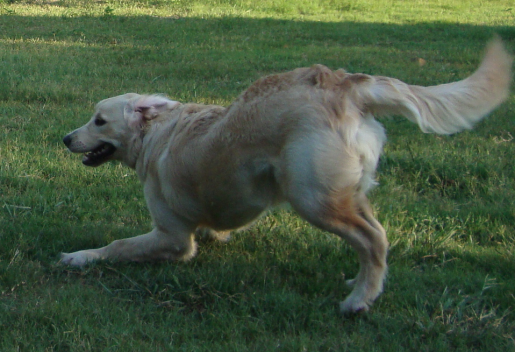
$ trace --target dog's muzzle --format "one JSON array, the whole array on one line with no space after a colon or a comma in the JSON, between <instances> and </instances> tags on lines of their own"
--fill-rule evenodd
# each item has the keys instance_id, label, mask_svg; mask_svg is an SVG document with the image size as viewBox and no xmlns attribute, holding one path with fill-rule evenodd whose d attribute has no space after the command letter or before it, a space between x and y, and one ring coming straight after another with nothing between
<instances>
[{"instance_id":1,"label":"dog's muzzle","mask_svg":"<svg viewBox=\"0 0 515 352\"><path fill-rule=\"evenodd\" d=\"M109 143L104 142L100 145L92 150L86 152L82 160L82 163L87 166L98 166L111 159L111 157L116 151L116 147ZM70 133L63 138L63 143L73 152L74 152L72 147L73 141L72 137L73 133Z\"/></svg>"}]
</instances>

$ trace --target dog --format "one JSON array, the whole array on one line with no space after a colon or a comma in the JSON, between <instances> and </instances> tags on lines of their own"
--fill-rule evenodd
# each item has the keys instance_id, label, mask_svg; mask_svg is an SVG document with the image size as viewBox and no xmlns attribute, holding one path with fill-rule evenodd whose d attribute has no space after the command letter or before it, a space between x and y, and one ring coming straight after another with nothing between
<instances>
[{"instance_id":1,"label":"dog","mask_svg":"<svg viewBox=\"0 0 515 352\"><path fill-rule=\"evenodd\" d=\"M375 218L366 194L375 185L374 176L386 137L383 127L373 117L395 114L400 115L417 124L424 133L451 134L470 128L509 96L512 59L498 38L488 44L481 66L468 78L452 83L427 87L408 85L394 78L348 73L342 69L333 71L322 65L296 69L290 72L267 76L256 81L228 107L182 103L157 95L125 94L100 101L90 122L63 137L64 143L72 153L84 153L83 165L96 167L110 160L120 161L135 170L143 186L145 199L153 221L153 230L146 234L113 242L105 247L61 254L61 263L79 267L98 260L143 261L170 260L190 260L196 253L195 232L225 241L228 232L251 223L269 208L287 202L303 218L313 225L345 239L358 253L360 267L356 278L347 281L353 290L339 306L342 313L367 310L382 291L387 268L388 243L385 230Z\"/></svg>"}]
</instances>

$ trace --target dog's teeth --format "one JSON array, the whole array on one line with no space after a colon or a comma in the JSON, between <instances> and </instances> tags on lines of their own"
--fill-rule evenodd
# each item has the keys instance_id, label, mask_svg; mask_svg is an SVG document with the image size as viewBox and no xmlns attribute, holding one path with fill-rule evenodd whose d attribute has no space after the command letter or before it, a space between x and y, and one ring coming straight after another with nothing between
<instances>
[{"instance_id":1,"label":"dog's teeth","mask_svg":"<svg viewBox=\"0 0 515 352\"><path fill-rule=\"evenodd\" d=\"M108 156L108 155L113 154L115 149L112 145L108 144L103 144L96 149L85 153L84 152L83 161L86 165L92 165L100 163L105 160Z\"/></svg>"}]
</instances>

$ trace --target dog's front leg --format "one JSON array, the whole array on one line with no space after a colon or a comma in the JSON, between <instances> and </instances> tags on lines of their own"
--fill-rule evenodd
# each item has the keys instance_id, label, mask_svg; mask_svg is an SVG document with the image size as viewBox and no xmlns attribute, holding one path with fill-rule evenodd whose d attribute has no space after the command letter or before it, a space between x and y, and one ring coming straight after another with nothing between
<instances>
[{"instance_id":1,"label":"dog's front leg","mask_svg":"<svg viewBox=\"0 0 515 352\"><path fill-rule=\"evenodd\" d=\"M83 250L71 253L62 253L60 262L65 265L78 266L83 266L88 263L100 260L131 261L186 260L190 259L196 254L196 244L194 238L193 233L185 229L170 231L165 231L155 228L154 230L146 234L126 239L117 240L102 248Z\"/></svg>"}]
</instances>

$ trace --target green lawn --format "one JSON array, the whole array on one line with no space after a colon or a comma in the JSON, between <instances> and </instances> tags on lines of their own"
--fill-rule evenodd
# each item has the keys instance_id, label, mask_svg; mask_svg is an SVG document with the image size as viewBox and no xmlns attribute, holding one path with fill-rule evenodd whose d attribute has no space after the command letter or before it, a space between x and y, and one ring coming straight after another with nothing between
<instances>
[{"instance_id":1,"label":"green lawn","mask_svg":"<svg viewBox=\"0 0 515 352\"><path fill-rule=\"evenodd\" d=\"M127 92L162 93L180 101L227 105L258 77L316 63L355 72L392 76L413 84L431 85L465 78L478 66L486 42L497 32L511 51L515 51L515 5L512 0L347 0L280 0L32 1L0 0L0 244L0 351L472 351L515 351L515 138L515 101L512 97L474 130L449 137L422 134L416 126L399 117L381 119L389 138L379 169L380 186L369 195L391 241L389 277L384 292L370 312L346 318L338 315L338 304L349 291L343 279L357 274L357 259L348 245L332 235L318 231L287 210L277 210L248 229L234 235L230 243L201 243L198 256L189 263L132 264L102 263L81 270L58 266L59 253L106 245L113 240L149 232L151 224L135 172L115 163L92 169L82 166L79 156L68 153L61 141L65 134L87 122L98 100Z\"/></svg>"}]
</instances>

